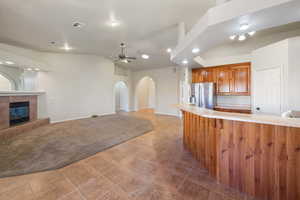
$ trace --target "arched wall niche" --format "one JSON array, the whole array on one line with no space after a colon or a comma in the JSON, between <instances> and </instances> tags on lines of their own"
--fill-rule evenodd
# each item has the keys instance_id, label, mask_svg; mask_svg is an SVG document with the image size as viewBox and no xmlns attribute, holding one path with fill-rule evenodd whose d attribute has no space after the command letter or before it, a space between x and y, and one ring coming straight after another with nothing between
<instances>
[{"instance_id":1,"label":"arched wall niche","mask_svg":"<svg viewBox=\"0 0 300 200\"><path fill-rule=\"evenodd\" d=\"M136 86L135 95L135 110L150 109L155 109L156 105L156 86L155 82L151 77L147 76L146 76L139 80Z\"/></svg>"}]
</instances>

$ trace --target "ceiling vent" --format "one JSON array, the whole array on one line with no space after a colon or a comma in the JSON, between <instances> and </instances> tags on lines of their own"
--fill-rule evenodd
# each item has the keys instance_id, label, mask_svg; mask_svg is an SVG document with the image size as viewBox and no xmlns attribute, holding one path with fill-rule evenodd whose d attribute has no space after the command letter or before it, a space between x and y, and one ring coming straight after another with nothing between
<instances>
[{"instance_id":1,"label":"ceiling vent","mask_svg":"<svg viewBox=\"0 0 300 200\"><path fill-rule=\"evenodd\" d=\"M85 24L81 22L74 22L72 25L73 27L78 28L82 28Z\"/></svg>"}]
</instances>

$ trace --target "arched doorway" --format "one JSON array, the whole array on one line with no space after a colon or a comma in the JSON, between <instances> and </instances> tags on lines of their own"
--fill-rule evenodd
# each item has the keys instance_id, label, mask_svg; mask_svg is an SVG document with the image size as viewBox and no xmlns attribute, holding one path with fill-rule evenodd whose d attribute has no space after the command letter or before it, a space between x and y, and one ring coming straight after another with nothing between
<instances>
[{"instance_id":1,"label":"arched doorway","mask_svg":"<svg viewBox=\"0 0 300 200\"><path fill-rule=\"evenodd\" d=\"M10 91L14 89L14 85L13 85L12 81L11 81L5 76L0 73L0 91Z\"/></svg>"},{"instance_id":2,"label":"arched doorway","mask_svg":"<svg viewBox=\"0 0 300 200\"><path fill-rule=\"evenodd\" d=\"M115 111L118 112L123 111L128 112L129 110L129 103L128 88L125 82L121 81L120 81L116 83L114 88L115 98Z\"/></svg>"},{"instance_id":3,"label":"arched doorway","mask_svg":"<svg viewBox=\"0 0 300 200\"><path fill-rule=\"evenodd\" d=\"M156 94L155 89L156 91L155 84L155 83L153 79L149 77L143 77L138 83L136 87L135 105L135 109L138 110L150 109L154 110L156 105Z\"/></svg>"}]
</instances>

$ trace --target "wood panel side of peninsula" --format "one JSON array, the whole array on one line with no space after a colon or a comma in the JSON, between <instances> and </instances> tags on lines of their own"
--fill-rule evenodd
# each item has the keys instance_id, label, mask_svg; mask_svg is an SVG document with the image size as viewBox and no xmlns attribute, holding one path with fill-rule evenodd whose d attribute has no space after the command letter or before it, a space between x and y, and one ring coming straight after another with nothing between
<instances>
[{"instance_id":1,"label":"wood panel side of peninsula","mask_svg":"<svg viewBox=\"0 0 300 200\"><path fill-rule=\"evenodd\" d=\"M237 189L253 196L268 200L300 200L300 128L295 128L284 126L268 125L264 124L203 117L183 110L184 126L184 146L191 151L195 158L199 161L201 165L207 168L211 176L215 177L217 181L221 183Z\"/></svg>"}]
</instances>

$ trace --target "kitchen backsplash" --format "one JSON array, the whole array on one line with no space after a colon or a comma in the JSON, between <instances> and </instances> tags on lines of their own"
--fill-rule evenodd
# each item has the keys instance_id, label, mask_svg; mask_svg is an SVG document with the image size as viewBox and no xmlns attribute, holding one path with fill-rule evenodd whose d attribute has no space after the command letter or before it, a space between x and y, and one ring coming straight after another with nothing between
<instances>
[{"instance_id":1,"label":"kitchen backsplash","mask_svg":"<svg viewBox=\"0 0 300 200\"><path fill-rule=\"evenodd\" d=\"M249 96L217 96L217 105L230 105L241 106L239 105L244 106L249 106L250 108L251 104L251 97Z\"/></svg>"}]
</instances>

